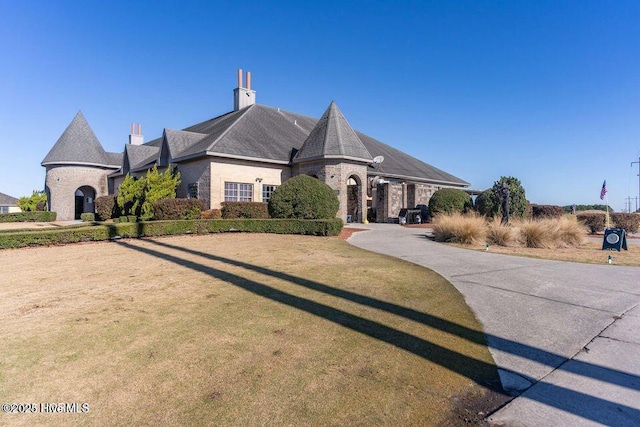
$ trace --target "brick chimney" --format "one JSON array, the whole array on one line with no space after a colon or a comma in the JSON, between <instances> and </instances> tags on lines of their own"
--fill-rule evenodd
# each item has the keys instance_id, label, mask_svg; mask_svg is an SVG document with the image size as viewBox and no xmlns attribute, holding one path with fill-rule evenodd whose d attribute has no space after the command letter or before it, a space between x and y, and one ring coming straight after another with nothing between
<instances>
[{"instance_id":1,"label":"brick chimney","mask_svg":"<svg viewBox=\"0 0 640 427\"><path fill-rule=\"evenodd\" d=\"M251 76L250 72L246 72L246 87L243 87L243 74L242 69L238 69L238 87L234 91L234 112L239 110L255 104L256 91L251 90Z\"/></svg>"}]
</instances>

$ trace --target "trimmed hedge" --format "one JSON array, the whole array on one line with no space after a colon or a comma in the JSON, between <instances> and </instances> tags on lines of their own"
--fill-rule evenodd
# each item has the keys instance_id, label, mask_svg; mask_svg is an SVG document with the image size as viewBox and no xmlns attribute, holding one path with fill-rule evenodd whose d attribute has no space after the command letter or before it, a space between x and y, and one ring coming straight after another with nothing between
<instances>
[{"instance_id":1,"label":"trimmed hedge","mask_svg":"<svg viewBox=\"0 0 640 427\"><path fill-rule=\"evenodd\" d=\"M640 215L633 213L611 213L611 218L616 227L625 229L629 233L637 233L640 228Z\"/></svg>"},{"instance_id":2,"label":"trimmed hedge","mask_svg":"<svg viewBox=\"0 0 640 427\"><path fill-rule=\"evenodd\" d=\"M14 213L0 214L0 223L5 222L51 222L56 220L56 212L44 211L29 211L25 212L20 212Z\"/></svg>"},{"instance_id":3,"label":"trimmed hedge","mask_svg":"<svg viewBox=\"0 0 640 427\"><path fill-rule=\"evenodd\" d=\"M220 219L222 218L222 214L220 209L209 209L211 210L206 210L201 212L201 214L200 218L203 219Z\"/></svg>"},{"instance_id":4,"label":"trimmed hedge","mask_svg":"<svg viewBox=\"0 0 640 427\"><path fill-rule=\"evenodd\" d=\"M266 219L204 220L186 220L127 223L100 224L91 226L48 229L33 231L20 231L0 233L0 249L30 246L55 245L89 241L101 241L119 237L123 238L187 234L200 234L230 232L242 232L313 235L322 236L336 236L342 228L343 224L341 219L335 218L328 220Z\"/></svg>"},{"instance_id":5,"label":"trimmed hedge","mask_svg":"<svg viewBox=\"0 0 640 427\"><path fill-rule=\"evenodd\" d=\"M600 214L592 213L580 213L576 215L578 221L586 226L592 234L603 231L606 226L606 216L605 212Z\"/></svg>"},{"instance_id":6,"label":"trimmed hedge","mask_svg":"<svg viewBox=\"0 0 640 427\"><path fill-rule=\"evenodd\" d=\"M84 222L94 222L95 220L95 214L93 213L82 213L80 217L80 219Z\"/></svg>"},{"instance_id":7,"label":"trimmed hedge","mask_svg":"<svg viewBox=\"0 0 640 427\"><path fill-rule=\"evenodd\" d=\"M544 205L530 204L532 216L534 219L549 218L561 218L564 214L564 208L560 206L550 205Z\"/></svg>"},{"instance_id":8,"label":"trimmed hedge","mask_svg":"<svg viewBox=\"0 0 640 427\"><path fill-rule=\"evenodd\" d=\"M195 199L178 198L174 199L165 199L159 200L153 203L154 215L154 219L161 220L199 219L202 211L205 207L204 201Z\"/></svg>"},{"instance_id":9,"label":"trimmed hedge","mask_svg":"<svg viewBox=\"0 0 640 427\"><path fill-rule=\"evenodd\" d=\"M223 219L236 219L240 218L257 219L266 219L270 218L268 204L260 202L222 202L221 205L222 206L221 213Z\"/></svg>"}]
</instances>

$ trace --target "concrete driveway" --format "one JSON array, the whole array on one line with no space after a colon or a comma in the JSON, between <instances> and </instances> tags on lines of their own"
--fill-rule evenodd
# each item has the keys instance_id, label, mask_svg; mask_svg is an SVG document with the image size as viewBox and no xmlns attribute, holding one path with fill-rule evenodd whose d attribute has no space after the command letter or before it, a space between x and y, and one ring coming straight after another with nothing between
<instances>
[{"instance_id":1,"label":"concrete driveway","mask_svg":"<svg viewBox=\"0 0 640 427\"><path fill-rule=\"evenodd\" d=\"M492 424L503 426L584 426L599 425L640 426L640 268L604 265L592 265L524 258L460 249L433 242L425 237L425 230L389 224L368 224L369 231L355 233L348 241L355 246L397 257L430 268L445 277L460 291L483 325L504 389L517 398L488 418Z\"/></svg>"}]
</instances>

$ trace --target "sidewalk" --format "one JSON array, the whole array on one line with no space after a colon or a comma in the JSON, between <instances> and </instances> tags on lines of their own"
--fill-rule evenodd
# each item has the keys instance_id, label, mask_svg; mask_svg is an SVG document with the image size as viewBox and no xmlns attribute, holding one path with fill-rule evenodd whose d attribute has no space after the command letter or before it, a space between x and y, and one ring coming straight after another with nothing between
<instances>
[{"instance_id":1,"label":"sidewalk","mask_svg":"<svg viewBox=\"0 0 640 427\"><path fill-rule=\"evenodd\" d=\"M505 390L518 397L489 418L494 425L517 426L565 425L570 426L613 425L623 426L640 425L640 331L640 268L581 264L517 257L460 249L433 242L425 237L425 230L408 228L390 224L368 224L370 231L355 233L348 241L355 246L398 257L432 269L447 278L463 295L482 323Z\"/></svg>"}]
</instances>

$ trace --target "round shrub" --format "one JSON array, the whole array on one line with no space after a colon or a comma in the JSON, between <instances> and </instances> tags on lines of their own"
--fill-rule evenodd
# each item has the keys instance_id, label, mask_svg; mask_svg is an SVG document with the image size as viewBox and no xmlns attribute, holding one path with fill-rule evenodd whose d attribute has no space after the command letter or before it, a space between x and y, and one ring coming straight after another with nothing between
<instances>
[{"instance_id":1,"label":"round shrub","mask_svg":"<svg viewBox=\"0 0 640 427\"><path fill-rule=\"evenodd\" d=\"M315 178L305 175L298 175L286 181L273 192L268 205L270 215L275 218L318 219L330 219L335 218L339 207L339 202L337 197L333 190L327 185Z\"/></svg>"},{"instance_id":2,"label":"round shrub","mask_svg":"<svg viewBox=\"0 0 640 427\"><path fill-rule=\"evenodd\" d=\"M444 188L435 192L429 200L429 210L432 216L443 214L463 213L472 208L473 204L470 195L463 191L463 190L451 188Z\"/></svg>"},{"instance_id":3,"label":"round shrub","mask_svg":"<svg viewBox=\"0 0 640 427\"><path fill-rule=\"evenodd\" d=\"M479 194L476 198L475 203L475 210L480 214L487 217L492 217L497 214L497 201L496 196L492 189L488 189Z\"/></svg>"}]
</instances>

